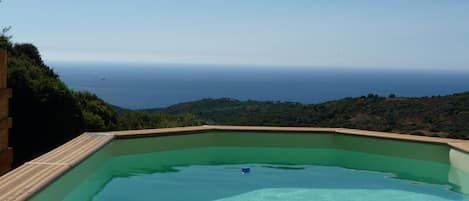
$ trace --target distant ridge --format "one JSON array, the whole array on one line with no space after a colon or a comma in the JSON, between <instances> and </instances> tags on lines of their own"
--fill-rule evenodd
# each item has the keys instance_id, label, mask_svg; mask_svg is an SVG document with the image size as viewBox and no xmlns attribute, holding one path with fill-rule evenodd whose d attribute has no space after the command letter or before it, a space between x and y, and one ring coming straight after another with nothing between
<instances>
[{"instance_id":1,"label":"distant ridge","mask_svg":"<svg viewBox=\"0 0 469 201\"><path fill-rule=\"evenodd\" d=\"M343 99L317 104L306 104L291 102L269 101L242 101L230 98L206 99L176 104L162 109L147 109L142 111L167 113L168 114L192 114L211 123L229 125L254 125L277 126L303 126L326 127L341 127L394 132L433 136L457 138L469 138L469 92L464 92L451 95L414 98L404 98L393 95L382 97L372 94L365 96Z\"/></svg>"},{"instance_id":2,"label":"distant ridge","mask_svg":"<svg viewBox=\"0 0 469 201\"><path fill-rule=\"evenodd\" d=\"M129 109L118 106L111 104L109 104L113 110L114 109L117 113L121 114L123 113L132 111L133 110Z\"/></svg>"}]
</instances>

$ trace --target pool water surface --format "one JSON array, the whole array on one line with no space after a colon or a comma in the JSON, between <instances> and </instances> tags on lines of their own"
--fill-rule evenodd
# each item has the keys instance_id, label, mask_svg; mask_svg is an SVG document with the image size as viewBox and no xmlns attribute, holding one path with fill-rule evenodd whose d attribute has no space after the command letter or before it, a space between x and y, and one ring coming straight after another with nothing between
<instances>
[{"instance_id":1,"label":"pool water surface","mask_svg":"<svg viewBox=\"0 0 469 201\"><path fill-rule=\"evenodd\" d=\"M31 200L102 201L148 201L153 200L176 201L207 201L211 200L228 201L258 201L271 200L296 201L369 200L462 201L468 199L460 182L453 182L455 174L458 181L463 181L469 177L465 172L454 168L450 165L448 155L449 147L441 145L342 135L288 133L211 132L200 134L117 140L110 143L37 195ZM243 173L242 168L249 168L249 173Z\"/></svg>"}]
</instances>

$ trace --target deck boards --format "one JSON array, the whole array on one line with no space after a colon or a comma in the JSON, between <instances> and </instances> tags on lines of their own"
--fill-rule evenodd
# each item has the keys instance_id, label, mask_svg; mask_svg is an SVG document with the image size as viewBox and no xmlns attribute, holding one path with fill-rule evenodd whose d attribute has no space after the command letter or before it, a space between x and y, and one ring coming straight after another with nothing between
<instances>
[{"instance_id":1,"label":"deck boards","mask_svg":"<svg viewBox=\"0 0 469 201\"><path fill-rule=\"evenodd\" d=\"M74 139L58 148L31 161L35 163L66 163L72 166L81 161L77 159L85 156L85 157L93 153L97 149L101 147L105 144L112 139L112 136L106 135L100 135L85 133L79 137Z\"/></svg>"},{"instance_id":2,"label":"deck boards","mask_svg":"<svg viewBox=\"0 0 469 201\"><path fill-rule=\"evenodd\" d=\"M85 133L63 145L13 170L0 178L0 201L17 201L26 200L41 189L46 186L68 170L103 146L107 143L112 140L113 136L109 135L104 135Z\"/></svg>"},{"instance_id":3,"label":"deck boards","mask_svg":"<svg viewBox=\"0 0 469 201\"><path fill-rule=\"evenodd\" d=\"M47 165L25 164L5 175L0 179L0 200L5 201L15 201L26 200L36 192L49 184L49 183L69 169L71 167L64 165L59 166L57 165Z\"/></svg>"}]
</instances>

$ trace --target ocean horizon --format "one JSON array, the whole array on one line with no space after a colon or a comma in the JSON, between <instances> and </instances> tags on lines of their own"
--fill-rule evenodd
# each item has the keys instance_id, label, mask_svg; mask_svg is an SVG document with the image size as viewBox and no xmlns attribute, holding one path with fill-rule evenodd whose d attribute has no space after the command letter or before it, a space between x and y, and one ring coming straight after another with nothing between
<instances>
[{"instance_id":1,"label":"ocean horizon","mask_svg":"<svg viewBox=\"0 0 469 201\"><path fill-rule=\"evenodd\" d=\"M305 67L277 67L238 65L223 66L211 65L167 64L95 63L52 62L48 63L66 84L74 90L93 92L109 103L118 106L131 109L160 108L183 102L193 101L205 98L233 98L241 100L276 101L286 101L313 104L349 97L356 97L366 95L370 93L386 96L393 94L403 97L416 97L446 95L469 91L469 71L421 70L357 68Z\"/></svg>"}]
</instances>

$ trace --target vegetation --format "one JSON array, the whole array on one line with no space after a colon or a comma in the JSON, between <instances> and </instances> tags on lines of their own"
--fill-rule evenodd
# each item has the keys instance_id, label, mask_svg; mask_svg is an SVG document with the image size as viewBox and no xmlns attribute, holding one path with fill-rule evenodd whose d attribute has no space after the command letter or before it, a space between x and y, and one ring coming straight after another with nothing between
<instances>
[{"instance_id":1,"label":"vegetation","mask_svg":"<svg viewBox=\"0 0 469 201\"><path fill-rule=\"evenodd\" d=\"M73 91L64 84L56 73L43 62L37 48L30 44L13 44L3 32L0 36L0 48L8 50L8 84L13 90L13 97L10 101L10 114L14 119L14 126L11 130L10 143L15 150L15 165L18 165L54 148L82 133L88 131L120 130L188 126L207 124L284 126L342 127L408 133L414 134L458 138L469 138L469 92L447 96L416 98L400 98L393 94L383 98L372 94L356 98L350 98L318 104L304 104L291 102L241 101L229 98L217 99L207 99L179 104L165 108L134 111L110 105L92 93Z\"/></svg>"},{"instance_id":2,"label":"vegetation","mask_svg":"<svg viewBox=\"0 0 469 201\"><path fill-rule=\"evenodd\" d=\"M83 116L79 105L72 92L63 82L59 80L57 75L43 63L37 49L33 46L29 44L12 44L3 38L2 41L9 53L8 62L8 86L13 88L13 97L10 101L10 114L14 119L14 126L10 131L10 143L15 149L15 162L21 162L26 159L30 159L49 150L54 147L59 145L74 137L84 130Z\"/></svg>"},{"instance_id":3,"label":"vegetation","mask_svg":"<svg viewBox=\"0 0 469 201\"><path fill-rule=\"evenodd\" d=\"M150 113L117 109L90 92L79 92L71 90L62 82L54 71L43 62L37 48L30 44L12 44L7 36L3 32L0 36L0 48L8 50L8 86L13 89L13 96L10 102L10 115L14 120L14 125L10 132L10 144L14 149L14 165L19 165L60 145L86 131L97 131L131 129L137 129L199 125L206 122L197 119L191 114L172 115L157 113Z\"/></svg>"},{"instance_id":4,"label":"vegetation","mask_svg":"<svg viewBox=\"0 0 469 201\"><path fill-rule=\"evenodd\" d=\"M119 118L117 112L108 104L94 94L87 92L74 92L74 96L78 102L80 108L82 113L85 127L86 131L99 131L112 130L116 128Z\"/></svg>"},{"instance_id":5,"label":"vegetation","mask_svg":"<svg viewBox=\"0 0 469 201\"><path fill-rule=\"evenodd\" d=\"M457 138L469 138L469 92L454 95L416 98L400 98L392 94L386 98L372 94L355 98L349 98L318 104L306 104L287 102L275 102L241 101L226 98L222 99L209 99L179 104L160 110L165 113L172 114L190 113L207 120L207 122L214 124L239 125L289 126L324 127L340 127L393 132L433 136Z\"/></svg>"},{"instance_id":6,"label":"vegetation","mask_svg":"<svg viewBox=\"0 0 469 201\"><path fill-rule=\"evenodd\" d=\"M193 126L206 124L206 122L202 120L197 118L191 114L185 114L171 115L162 113L154 112L134 111L126 112L121 115L119 119L118 126L118 130L127 130L138 129L155 128L174 127L187 126Z\"/></svg>"}]
</instances>

